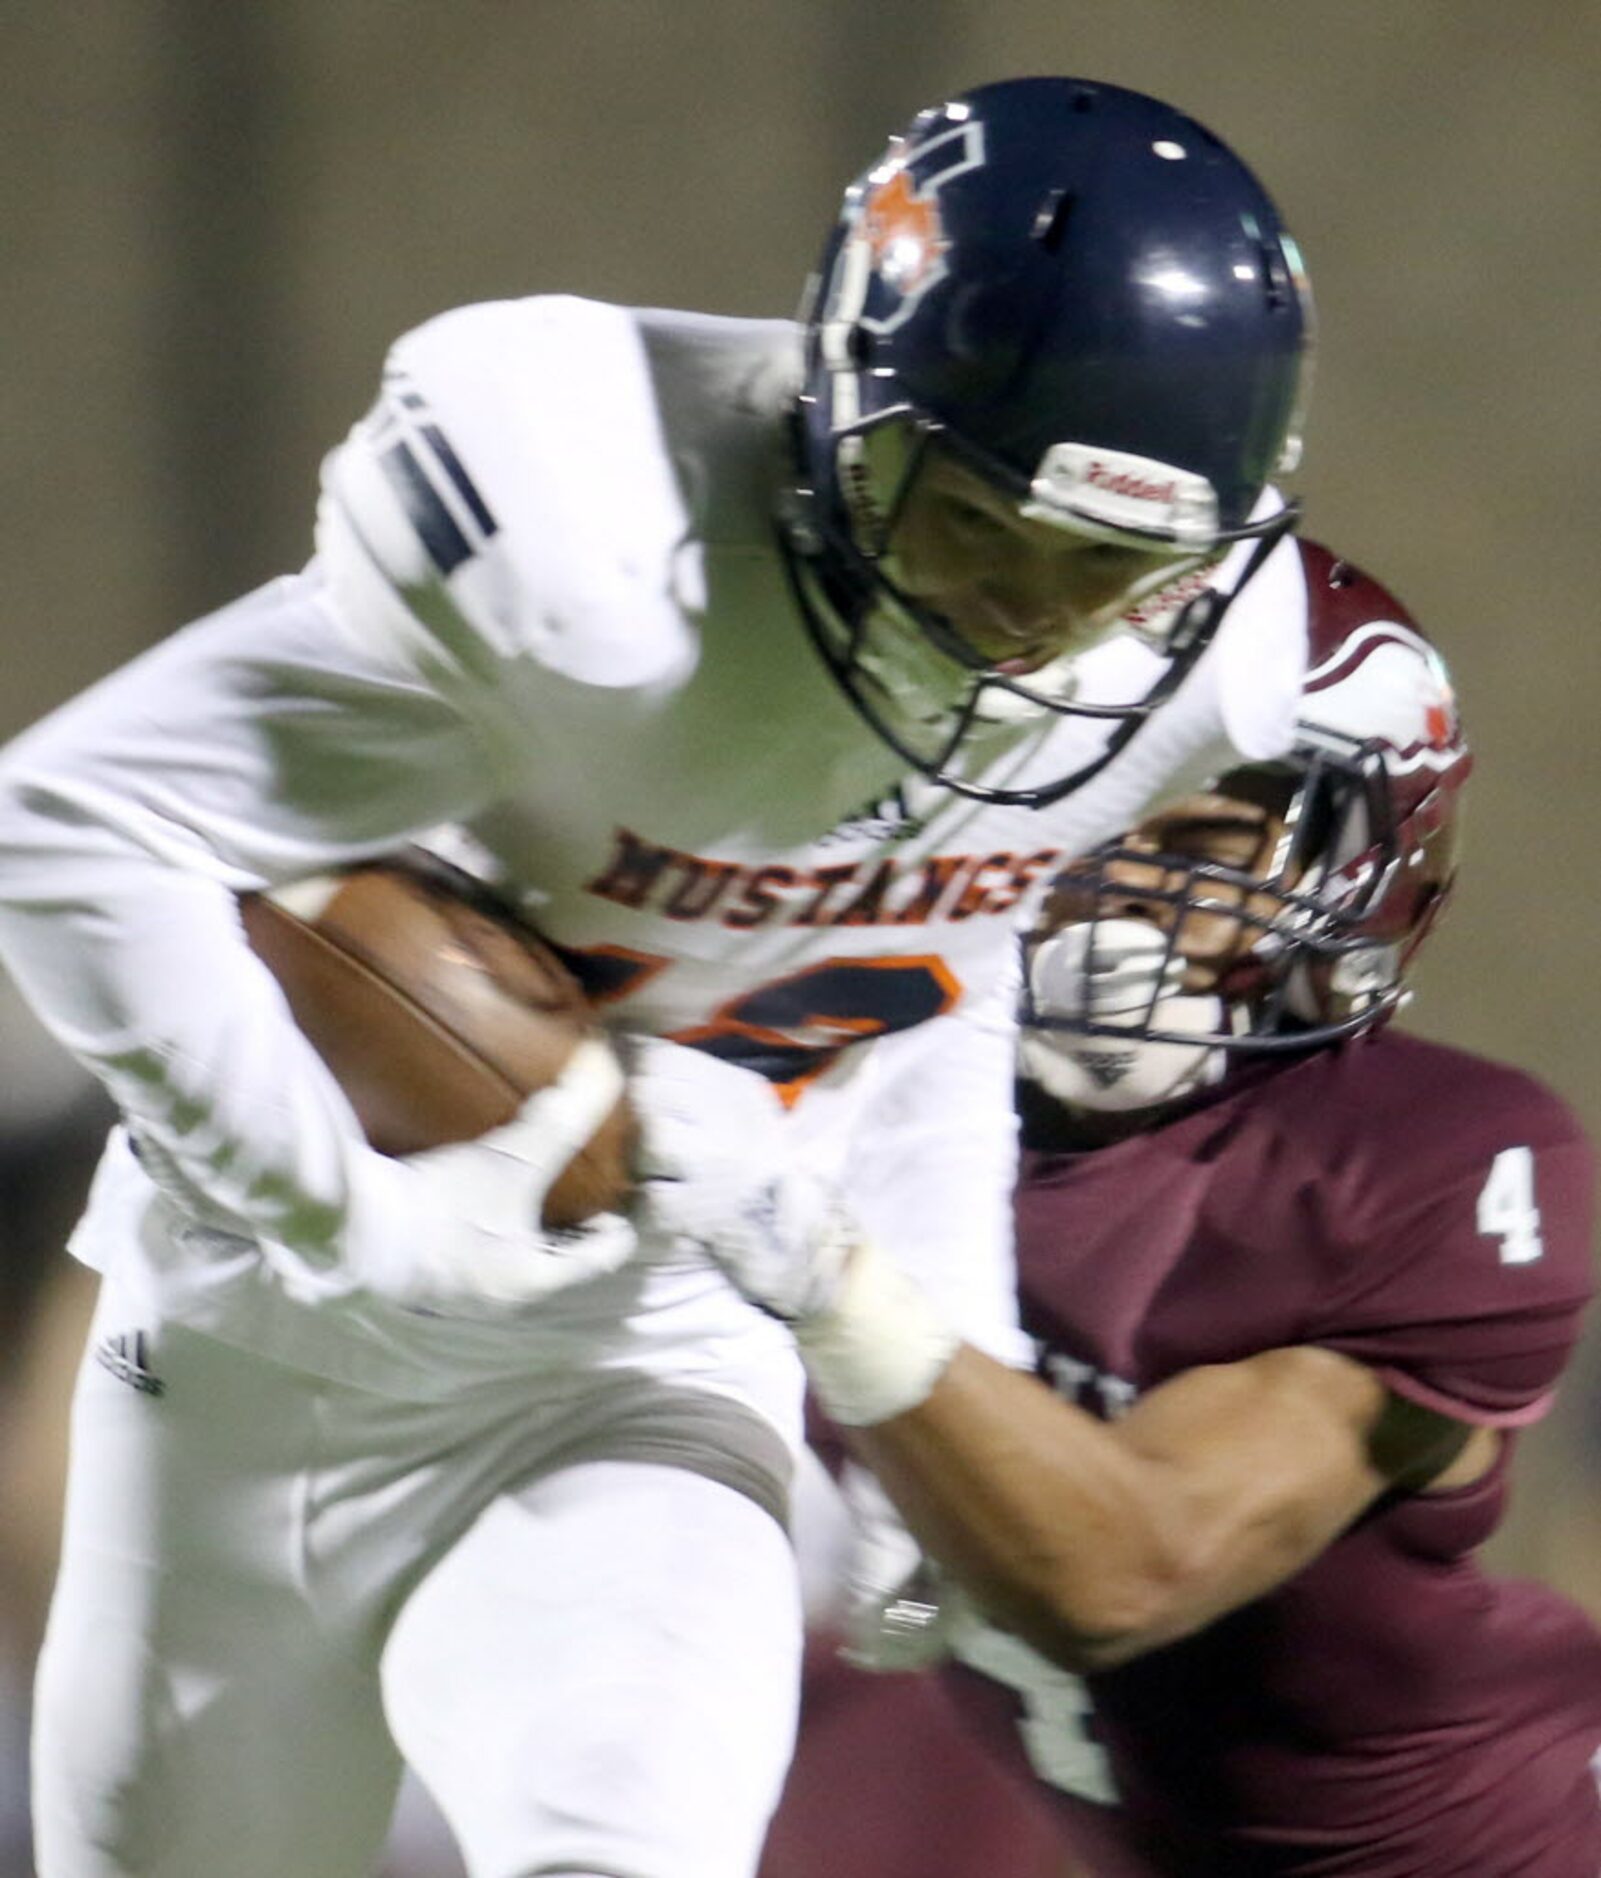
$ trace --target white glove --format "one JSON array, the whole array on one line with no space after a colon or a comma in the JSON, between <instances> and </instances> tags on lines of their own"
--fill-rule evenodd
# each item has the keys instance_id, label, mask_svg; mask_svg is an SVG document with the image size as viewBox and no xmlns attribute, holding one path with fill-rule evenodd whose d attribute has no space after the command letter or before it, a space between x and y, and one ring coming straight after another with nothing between
<instances>
[{"instance_id":1,"label":"white glove","mask_svg":"<svg viewBox=\"0 0 1601 1878\"><path fill-rule=\"evenodd\" d=\"M526 1100L514 1120L471 1141L423 1151L404 1159L418 1185L409 1189L417 1204L416 1230L405 1232L406 1263L373 1278L373 1288L415 1309L447 1315L502 1316L566 1288L620 1268L633 1255L637 1242L633 1227L618 1213L601 1214L578 1228L551 1230L540 1225L546 1191L612 1108L623 1089L623 1072L610 1046L598 1038L580 1043L555 1083Z\"/></svg>"},{"instance_id":2,"label":"white glove","mask_svg":"<svg viewBox=\"0 0 1601 1878\"><path fill-rule=\"evenodd\" d=\"M640 1221L652 1230L700 1246L750 1302L791 1325L812 1383L832 1418L842 1425L868 1425L902 1413L927 1397L959 1342L909 1280L868 1242L833 1188L796 1162L792 1123L772 1089L759 1077L700 1052L653 1039L637 1045L629 1086L642 1133Z\"/></svg>"},{"instance_id":3,"label":"white glove","mask_svg":"<svg viewBox=\"0 0 1601 1878\"><path fill-rule=\"evenodd\" d=\"M748 1300L789 1323L824 1310L838 1289L852 1236L842 1210L827 1185L794 1164L790 1118L767 1080L705 1052L656 1038L633 1041L628 1089L640 1128L641 1224L672 1239L691 1241L712 1256Z\"/></svg>"}]
</instances>

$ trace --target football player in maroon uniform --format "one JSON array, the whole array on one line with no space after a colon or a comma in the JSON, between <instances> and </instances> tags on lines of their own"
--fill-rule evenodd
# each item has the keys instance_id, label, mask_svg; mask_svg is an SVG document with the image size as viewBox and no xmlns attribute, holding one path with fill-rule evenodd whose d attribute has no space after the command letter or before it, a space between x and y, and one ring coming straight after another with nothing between
<instances>
[{"instance_id":1,"label":"football player in maroon uniform","mask_svg":"<svg viewBox=\"0 0 1601 1878\"><path fill-rule=\"evenodd\" d=\"M1018 1206L1021 1297L1047 1388L960 1345L837 1212L820 1231L792 1195L733 1246L735 1279L792 1318L819 1393L857 1422L852 1439L957 1589L943 1613L960 1701L1057 1803L1070 1845L1098 1877L1591 1878L1601 1867L1601 1633L1549 1588L1490 1576L1473 1556L1501 1519L1516 1430L1541 1416L1575 1340L1589 1291L1594 1158L1569 1110L1527 1074L1390 1028L1409 963L1451 887L1466 750L1443 666L1402 609L1377 585L1305 543L1316 606L1299 736L1291 760L1236 769L1065 873L1025 950L1024 1159ZM849 1411L886 1367L923 1397L878 1420Z\"/></svg>"}]
</instances>

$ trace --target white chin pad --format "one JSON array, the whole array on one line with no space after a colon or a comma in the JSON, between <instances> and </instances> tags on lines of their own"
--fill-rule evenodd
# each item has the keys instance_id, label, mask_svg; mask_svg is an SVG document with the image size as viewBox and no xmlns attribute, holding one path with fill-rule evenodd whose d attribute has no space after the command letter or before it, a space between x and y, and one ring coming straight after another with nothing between
<instances>
[{"instance_id":1,"label":"white chin pad","mask_svg":"<svg viewBox=\"0 0 1601 1878\"><path fill-rule=\"evenodd\" d=\"M1067 1032L1027 1030L1020 1039L1020 1066L1023 1074L1057 1100L1082 1109L1119 1112L1159 1106L1192 1093L1216 1080L1223 1054L1215 1045L1076 1035ZM1159 1001L1152 1021L1164 1031L1214 1033L1221 1020L1221 1004L1213 997L1179 997Z\"/></svg>"},{"instance_id":2,"label":"white chin pad","mask_svg":"<svg viewBox=\"0 0 1601 1878\"><path fill-rule=\"evenodd\" d=\"M1216 1045L1154 1041L1132 1034L1136 1027L1203 1036L1217 1033L1224 1015L1218 998L1181 995L1182 960L1168 957L1166 935L1145 920L1110 919L1067 926L1037 947L1028 967L1035 1006L1043 1015L1130 1027L1128 1038L1025 1028L1020 1043L1021 1072L1058 1100L1077 1107L1101 1111L1137 1110L1173 1101L1215 1080L1223 1058Z\"/></svg>"}]
</instances>

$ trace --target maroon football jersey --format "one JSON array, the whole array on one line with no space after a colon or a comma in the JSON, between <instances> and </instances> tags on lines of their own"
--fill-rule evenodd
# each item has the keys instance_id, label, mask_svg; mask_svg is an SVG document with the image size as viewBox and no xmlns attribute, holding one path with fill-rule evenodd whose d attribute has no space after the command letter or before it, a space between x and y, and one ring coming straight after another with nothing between
<instances>
[{"instance_id":1,"label":"maroon football jersey","mask_svg":"<svg viewBox=\"0 0 1601 1878\"><path fill-rule=\"evenodd\" d=\"M1023 1316L1040 1345L1040 1373L1068 1398L1106 1417L1177 1372L1290 1345L1318 1344L1372 1365L1396 1392L1467 1421L1512 1430L1540 1415L1572 1346L1591 1287L1592 1154L1570 1112L1530 1077L1390 1030L1343 1047L1252 1066L1160 1130L1084 1154L1026 1153L1018 1206ZM1578 1610L1544 1586L1489 1577L1471 1555L1499 1521L1506 1494L1507 1450L1489 1475L1465 1489L1384 1500L1290 1582L1196 1635L1080 1684L1004 1638L998 1679L958 1670L963 1703L1054 1791L1075 1842L1102 1878L1360 1874L1360 1878L1595 1878L1601 1871L1601 1813L1591 1761L1601 1743L1601 1635Z\"/></svg>"},{"instance_id":2,"label":"maroon football jersey","mask_svg":"<svg viewBox=\"0 0 1601 1878\"><path fill-rule=\"evenodd\" d=\"M768 1836L757 1878L1073 1878L1081 1869L1070 1862L1048 1803L1016 1770L980 1751L954 1712L939 1678L925 1674L879 1674L851 1667L832 1643L819 1638L808 1650L798 1745L781 1805Z\"/></svg>"}]
</instances>

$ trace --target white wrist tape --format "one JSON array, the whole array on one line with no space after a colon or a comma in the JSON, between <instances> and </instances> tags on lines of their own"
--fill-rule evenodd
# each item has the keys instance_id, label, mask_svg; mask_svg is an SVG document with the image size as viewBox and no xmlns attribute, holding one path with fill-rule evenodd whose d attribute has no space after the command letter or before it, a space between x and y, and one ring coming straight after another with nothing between
<instances>
[{"instance_id":1,"label":"white wrist tape","mask_svg":"<svg viewBox=\"0 0 1601 1878\"><path fill-rule=\"evenodd\" d=\"M830 1416L842 1426L870 1426L906 1412L927 1399L961 1341L909 1278L865 1239L855 1246L830 1306L795 1323L794 1334L816 1393Z\"/></svg>"}]
</instances>

